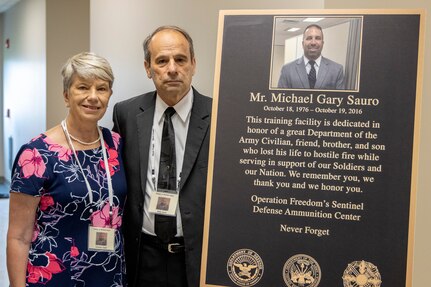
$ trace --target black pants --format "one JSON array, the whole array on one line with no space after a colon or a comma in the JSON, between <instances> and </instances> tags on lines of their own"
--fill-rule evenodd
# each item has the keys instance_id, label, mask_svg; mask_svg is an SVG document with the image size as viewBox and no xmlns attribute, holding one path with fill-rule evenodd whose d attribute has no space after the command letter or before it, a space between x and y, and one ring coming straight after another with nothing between
<instances>
[{"instance_id":1,"label":"black pants","mask_svg":"<svg viewBox=\"0 0 431 287\"><path fill-rule=\"evenodd\" d=\"M140 246L140 259L137 286L142 287L188 287L187 282L185 264L185 255L184 251L176 253L171 253L167 250L153 244L143 239Z\"/></svg>"}]
</instances>

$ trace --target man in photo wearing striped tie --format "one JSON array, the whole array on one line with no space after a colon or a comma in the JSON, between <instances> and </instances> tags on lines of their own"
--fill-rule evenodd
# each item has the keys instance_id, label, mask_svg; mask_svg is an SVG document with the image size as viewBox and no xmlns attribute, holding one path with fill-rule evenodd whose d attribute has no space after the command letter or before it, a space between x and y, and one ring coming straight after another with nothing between
<instances>
[{"instance_id":1,"label":"man in photo wearing striped tie","mask_svg":"<svg viewBox=\"0 0 431 287\"><path fill-rule=\"evenodd\" d=\"M286 64L282 67L280 77L278 83L278 88L305 89L315 89L336 90L340 90L344 89L344 77L343 66L321 55L324 44L324 38L322 28L316 24L311 24L304 29L302 44L304 52L304 55L296 60Z\"/></svg>"}]
</instances>

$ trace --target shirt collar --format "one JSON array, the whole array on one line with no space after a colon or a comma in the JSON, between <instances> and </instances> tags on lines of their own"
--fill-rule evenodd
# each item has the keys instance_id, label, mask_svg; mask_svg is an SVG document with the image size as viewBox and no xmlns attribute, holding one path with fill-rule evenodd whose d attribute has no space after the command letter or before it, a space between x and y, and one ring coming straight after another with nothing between
<instances>
[{"instance_id":1,"label":"shirt collar","mask_svg":"<svg viewBox=\"0 0 431 287\"><path fill-rule=\"evenodd\" d=\"M175 105L173 107L181 120L185 123L187 119L191 112L193 101L193 90L194 89L190 88L189 92ZM163 119L165 110L169 107L160 97L161 96L157 95L156 100L155 114L155 118L159 124Z\"/></svg>"},{"instance_id":2,"label":"shirt collar","mask_svg":"<svg viewBox=\"0 0 431 287\"><path fill-rule=\"evenodd\" d=\"M321 59L322 61L322 56L321 55L315 60L315 64L318 66L316 67L320 67ZM308 65L309 59L307 57L303 56L304 62L306 67Z\"/></svg>"}]
</instances>

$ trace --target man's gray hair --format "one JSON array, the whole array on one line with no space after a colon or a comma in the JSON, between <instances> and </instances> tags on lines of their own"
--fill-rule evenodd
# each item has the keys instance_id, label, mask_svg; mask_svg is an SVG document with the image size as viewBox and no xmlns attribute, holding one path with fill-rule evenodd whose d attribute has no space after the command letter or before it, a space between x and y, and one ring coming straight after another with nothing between
<instances>
[{"instance_id":1,"label":"man's gray hair","mask_svg":"<svg viewBox=\"0 0 431 287\"><path fill-rule=\"evenodd\" d=\"M144 40L143 45L145 61L150 65L151 61L151 54L149 50L149 46L152 39L157 33L166 30L171 30L176 31L182 34L186 39L189 44L190 56L192 60L194 57L194 52L193 41L189 34L183 29L179 27L170 25L164 25L166 26L161 26L159 27L155 30Z\"/></svg>"}]
</instances>

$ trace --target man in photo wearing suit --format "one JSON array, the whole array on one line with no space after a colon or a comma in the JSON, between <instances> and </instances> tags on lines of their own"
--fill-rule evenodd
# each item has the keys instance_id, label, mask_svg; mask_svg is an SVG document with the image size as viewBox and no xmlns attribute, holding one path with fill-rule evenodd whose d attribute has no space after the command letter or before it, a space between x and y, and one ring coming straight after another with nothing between
<instances>
[{"instance_id":1,"label":"man in photo wearing suit","mask_svg":"<svg viewBox=\"0 0 431 287\"><path fill-rule=\"evenodd\" d=\"M156 90L115 104L113 116L114 130L121 134L124 144L123 156L128 183L128 193L123 220L127 271L129 286L135 287L187 286L194 287L199 285L204 217L204 212L209 146L211 108L212 100L200 94L191 84L196 65L192 40L187 32L177 26L163 26L158 28L144 40L145 67L148 78L152 79ZM157 210L151 210L150 203L158 198L156 193L167 190L178 197L178 206L175 213L169 216L157 214Z\"/></svg>"},{"instance_id":2,"label":"man in photo wearing suit","mask_svg":"<svg viewBox=\"0 0 431 287\"><path fill-rule=\"evenodd\" d=\"M344 75L343 66L321 55L324 43L322 28L316 24L311 24L304 29L302 44L304 52L304 55L292 62L286 64L282 67L280 77L278 83L278 88L307 89L322 89L335 90L344 89Z\"/></svg>"}]
</instances>

